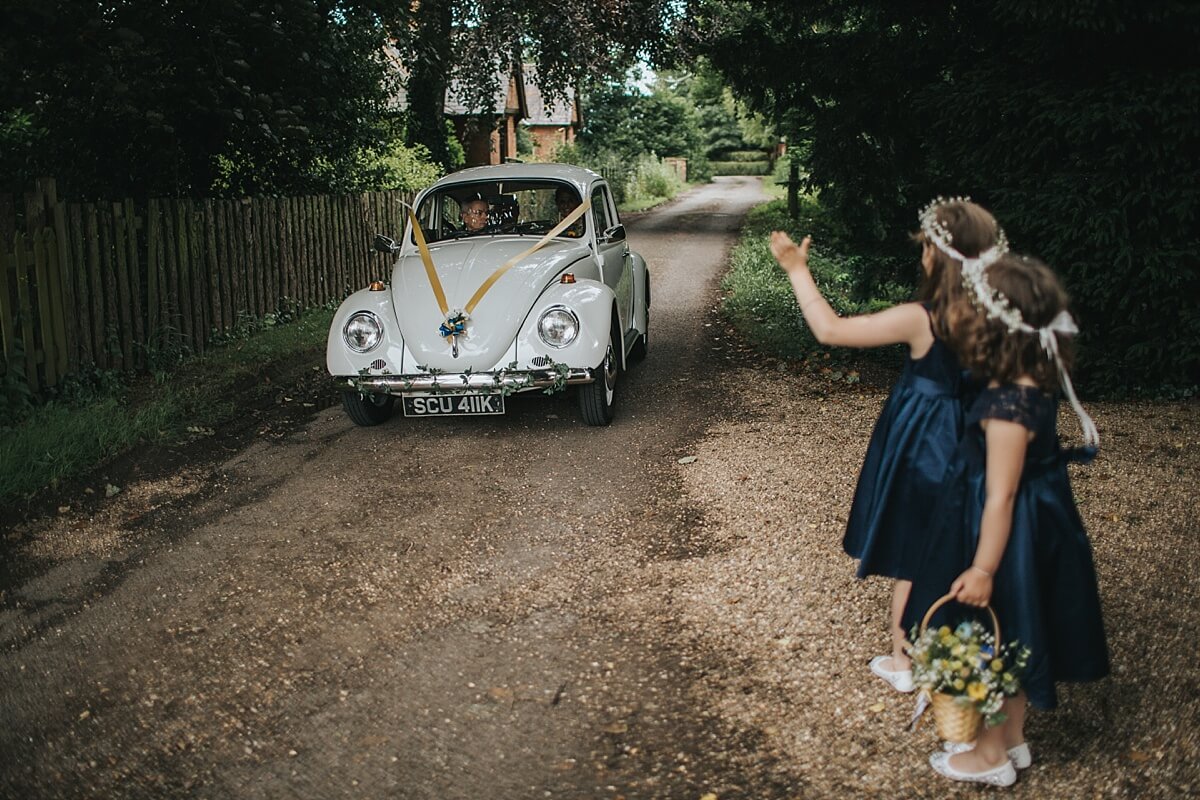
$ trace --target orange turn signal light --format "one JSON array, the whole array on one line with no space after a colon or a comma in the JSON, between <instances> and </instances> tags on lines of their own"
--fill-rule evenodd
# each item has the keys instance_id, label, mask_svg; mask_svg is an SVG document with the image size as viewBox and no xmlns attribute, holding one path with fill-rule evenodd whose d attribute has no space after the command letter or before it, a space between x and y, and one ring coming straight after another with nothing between
<instances>
[{"instance_id":1,"label":"orange turn signal light","mask_svg":"<svg viewBox=\"0 0 1200 800\"><path fill-rule=\"evenodd\" d=\"M386 287L383 281L373 281L369 286L369 291L384 291Z\"/></svg>"},{"instance_id":2,"label":"orange turn signal light","mask_svg":"<svg viewBox=\"0 0 1200 800\"><path fill-rule=\"evenodd\" d=\"M560 280L560 284L572 284L576 283L576 279L573 273L568 273L563 274Z\"/></svg>"}]
</instances>

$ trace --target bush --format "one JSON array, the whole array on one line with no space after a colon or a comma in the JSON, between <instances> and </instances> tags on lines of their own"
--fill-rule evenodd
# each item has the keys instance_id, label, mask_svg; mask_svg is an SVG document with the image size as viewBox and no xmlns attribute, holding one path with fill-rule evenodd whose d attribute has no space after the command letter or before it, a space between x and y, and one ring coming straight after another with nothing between
<instances>
[{"instance_id":1,"label":"bush","mask_svg":"<svg viewBox=\"0 0 1200 800\"><path fill-rule=\"evenodd\" d=\"M777 229L787 231L797 242L805 235L812 235L816 243L810 252L809 267L825 298L840 316L870 313L910 299L913 287L897 283L875 286L873 294L864 294L862 274L869 269L871 258L846 255L842 248L845 232L811 197L802 197L799 219L794 221L787 216L786 201L773 201L753 209L747 217L739 244L732 250L730 270L723 283L725 294L721 311L744 336L768 354L838 366L849 363L853 352L843 348L827 348L818 343L803 320L788 278L775 261L768 247L769 232Z\"/></svg>"},{"instance_id":2,"label":"bush","mask_svg":"<svg viewBox=\"0 0 1200 800\"><path fill-rule=\"evenodd\" d=\"M378 160L377 165L380 175L378 187L406 191L417 191L430 185L442 176L442 169L430 161L428 150L422 146L408 147L399 142L393 142L385 153Z\"/></svg>"},{"instance_id":3,"label":"bush","mask_svg":"<svg viewBox=\"0 0 1200 800\"><path fill-rule=\"evenodd\" d=\"M758 176L771 174L771 166L769 161L764 160L757 162L735 161L711 161L711 170L713 175L743 175Z\"/></svg>"},{"instance_id":4,"label":"bush","mask_svg":"<svg viewBox=\"0 0 1200 800\"><path fill-rule=\"evenodd\" d=\"M627 184L625 195L627 199L672 198L682 186L674 170L652 155L639 159Z\"/></svg>"},{"instance_id":5,"label":"bush","mask_svg":"<svg viewBox=\"0 0 1200 800\"><path fill-rule=\"evenodd\" d=\"M751 162L770 161L770 157L765 151L759 150L738 150L736 151L728 151L714 154L715 158L720 161L745 162Z\"/></svg>"}]
</instances>

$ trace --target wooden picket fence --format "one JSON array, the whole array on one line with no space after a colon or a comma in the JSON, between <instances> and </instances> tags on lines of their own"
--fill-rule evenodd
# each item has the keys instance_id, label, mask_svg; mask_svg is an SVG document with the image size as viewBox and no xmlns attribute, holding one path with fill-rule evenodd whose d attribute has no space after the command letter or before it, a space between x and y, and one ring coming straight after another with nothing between
<instances>
[{"instance_id":1,"label":"wooden picket fence","mask_svg":"<svg viewBox=\"0 0 1200 800\"><path fill-rule=\"evenodd\" d=\"M52 179L41 179L19 210L10 198L0 196L0 333L5 378L24 382L35 392L59 383L63 377L89 367L105 370L137 371L146 368L156 353L204 353L215 339L272 314L289 314L329 303L390 274L390 258L371 249L374 233L400 236L404 218L402 202L411 202L411 194L390 191L338 196L260 197L229 200L151 199L140 205L131 199L86 203L59 201Z\"/></svg>"}]
</instances>

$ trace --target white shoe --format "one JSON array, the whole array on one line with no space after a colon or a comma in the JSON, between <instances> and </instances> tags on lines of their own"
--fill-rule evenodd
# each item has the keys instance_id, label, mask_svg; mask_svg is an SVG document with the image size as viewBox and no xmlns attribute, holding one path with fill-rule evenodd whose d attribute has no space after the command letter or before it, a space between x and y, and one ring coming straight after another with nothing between
<instances>
[{"instance_id":1,"label":"white shoe","mask_svg":"<svg viewBox=\"0 0 1200 800\"><path fill-rule=\"evenodd\" d=\"M884 667L884 662L889 662L892 656L877 656L871 660L869 665L871 672L885 681L898 691L904 693L912 692L914 688L911 669L907 670L891 670Z\"/></svg>"},{"instance_id":2,"label":"white shoe","mask_svg":"<svg viewBox=\"0 0 1200 800\"><path fill-rule=\"evenodd\" d=\"M953 767L949 762L952 753L941 751L931 754L929 761L934 770L940 774L950 779L963 782L980 783L1004 787L1013 785L1017 779L1017 772L1011 760L1007 761L997 767L977 773L964 772Z\"/></svg>"},{"instance_id":3,"label":"white shoe","mask_svg":"<svg viewBox=\"0 0 1200 800\"><path fill-rule=\"evenodd\" d=\"M1007 754L1016 769L1021 770L1029 768L1032 763L1031 752L1027 743L1022 743L1007 750ZM975 742L944 742L943 751L949 754L955 754L970 751L975 747Z\"/></svg>"}]
</instances>

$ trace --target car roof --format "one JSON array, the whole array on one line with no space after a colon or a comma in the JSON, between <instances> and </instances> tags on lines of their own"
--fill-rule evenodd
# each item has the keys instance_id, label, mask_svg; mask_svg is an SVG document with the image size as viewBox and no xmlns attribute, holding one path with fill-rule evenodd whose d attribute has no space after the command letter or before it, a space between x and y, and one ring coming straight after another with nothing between
<instances>
[{"instance_id":1,"label":"car roof","mask_svg":"<svg viewBox=\"0 0 1200 800\"><path fill-rule=\"evenodd\" d=\"M557 180L571 183L585 196L593 183L603 179L601 175L587 168L572 165L553 163L509 163L505 164L467 168L450 174L437 181L429 190L439 189L461 183L481 181L504 181L524 179L541 180Z\"/></svg>"}]
</instances>

